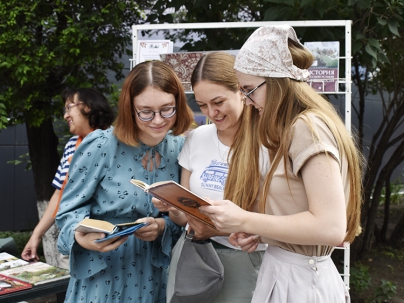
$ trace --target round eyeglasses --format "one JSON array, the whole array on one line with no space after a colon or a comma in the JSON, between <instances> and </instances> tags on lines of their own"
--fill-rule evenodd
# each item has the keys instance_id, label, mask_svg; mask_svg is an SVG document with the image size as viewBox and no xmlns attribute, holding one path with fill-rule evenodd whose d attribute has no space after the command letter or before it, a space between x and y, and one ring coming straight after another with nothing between
<instances>
[{"instance_id":1,"label":"round eyeglasses","mask_svg":"<svg viewBox=\"0 0 404 303\"><path fill-rule=\"evenodd\" d=\"M76 103L71 103L64 107L63 110L63 114L69 113L71 108L83 103L84 102L78 102Z\"/></svg>"},{"instance_id":2,"label":"round eyeglasses","mask_svg":"<svg viewBox=\"0 0 404 303\"><path fill-rule=\"evenodd\" d=\"M250 99L254 104L256 102L249 96L253 93L259 88L267 82L265 81L263 82L253 89L248 92L245 92L241 87L240 90L246 98Z\"/></svg>"},{"instance_id":3,"label":"round eyeglasses","mask_svg":"<svg viewBox=\"0 0 404 303\"><path fill-rule=\"evenodd\" d=\"M135 108L135 110L140 120L146 122L150 121L154 119L156 113L159 113L162 118L170 118L174 116L176 112L176 108L177 107L173 106L162 107L159 111L145 110L137 111Z\"/></svg>"}]
</instances>

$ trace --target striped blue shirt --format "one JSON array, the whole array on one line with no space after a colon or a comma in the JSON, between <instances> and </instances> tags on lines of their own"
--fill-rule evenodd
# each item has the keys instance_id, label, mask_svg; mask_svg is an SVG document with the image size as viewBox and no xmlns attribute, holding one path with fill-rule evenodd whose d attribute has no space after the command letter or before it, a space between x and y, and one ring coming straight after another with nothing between
<instances>
[{"instance_id":1,"label":"striped blue shirt","mask_svg":"<svg viewBox=\"0 0 404 303\"><path fill-rule=\"evenodd\" d=\"M70 165L69 160L68 162L69 157L73 155L75 151L75 146L79 136L75 136L71 137L65 146L63 154L57 171L53 180L52 184L55 188L60 190L65 179Z\"/></svg>"}]
</instances>

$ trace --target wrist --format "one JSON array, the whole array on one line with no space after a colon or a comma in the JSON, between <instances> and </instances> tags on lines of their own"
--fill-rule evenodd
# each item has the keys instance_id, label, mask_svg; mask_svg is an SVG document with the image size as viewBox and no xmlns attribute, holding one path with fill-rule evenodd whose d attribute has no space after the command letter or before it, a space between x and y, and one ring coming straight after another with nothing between
<instances>
[{"instance_id":1,"label":"wrist","mask_svg":"<svg viewBox=\"0 0 404 303\"><path fill-rule=\"evenodd\" d=\"M183 212L176 210L175 210L168 211L170 212L168 213L174 217L178 217L184 214L183 213Z\"/></svg>"},{"instance_id":2,"label":"wrist","mask_svg":"<svg viewBox=\"0 0 404 303\"><path fill-rule=\"evenodd\" d=\"M159 234L160 235L162 235L164 233L165 227L165 219L163 218L159 218L155 219L158 226Z\"/></svg>"},{"instance_id":3,"label":"wrist","mask_svg":"<svg viewBox=\"0 0 404 303\"><path fill-rule=\"evenodd\" d=\"M34 229L32 233L31 238L35 238L40 239L43 237L44 233L44 232Z\"/></svg>"}]
</instances>

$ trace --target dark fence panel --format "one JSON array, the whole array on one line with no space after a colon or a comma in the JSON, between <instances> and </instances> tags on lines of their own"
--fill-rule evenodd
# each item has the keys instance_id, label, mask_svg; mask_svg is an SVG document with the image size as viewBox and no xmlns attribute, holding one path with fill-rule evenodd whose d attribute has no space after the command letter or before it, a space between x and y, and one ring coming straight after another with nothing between
<instances>
[{"instance_id":1,"label":"dark fence panel","mask_svg":"<svg viewBox=\"0 0 404 303\"><path fill-rule=\"evenodd\" d=\"M20 155L28 153L28 146L26 134L25 125L19 125L15 126L9 126L7 129L0 132L0 203L1 207L0 214L0 231L20 231L33 229L38 222L38 214L36 204L36 196L34 186L33 174L31 170L26 171L26 163L22 163L18 165L11 164L7 164L7 161L18 159Z\"/></svg>"}]
</instances>

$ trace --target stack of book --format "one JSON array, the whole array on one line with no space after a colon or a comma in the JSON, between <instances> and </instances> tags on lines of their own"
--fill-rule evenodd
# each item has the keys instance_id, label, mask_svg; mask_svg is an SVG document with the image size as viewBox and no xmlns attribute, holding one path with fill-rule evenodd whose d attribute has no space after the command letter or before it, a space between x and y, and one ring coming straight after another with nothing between
<instances>
[{"instance_id":1,"label":"stack of book","mask_svg":"<svg viewBox=\"0 0 404 303\"><path fill-rule=\"evenodd\" d=\"M47 283L58 280L70 278L68 270L53 266L43 262L38 262L30 263L5 252L1 252L0 255L0 295L31 288L36 285Z\"/></svg>"}]
</instances>

